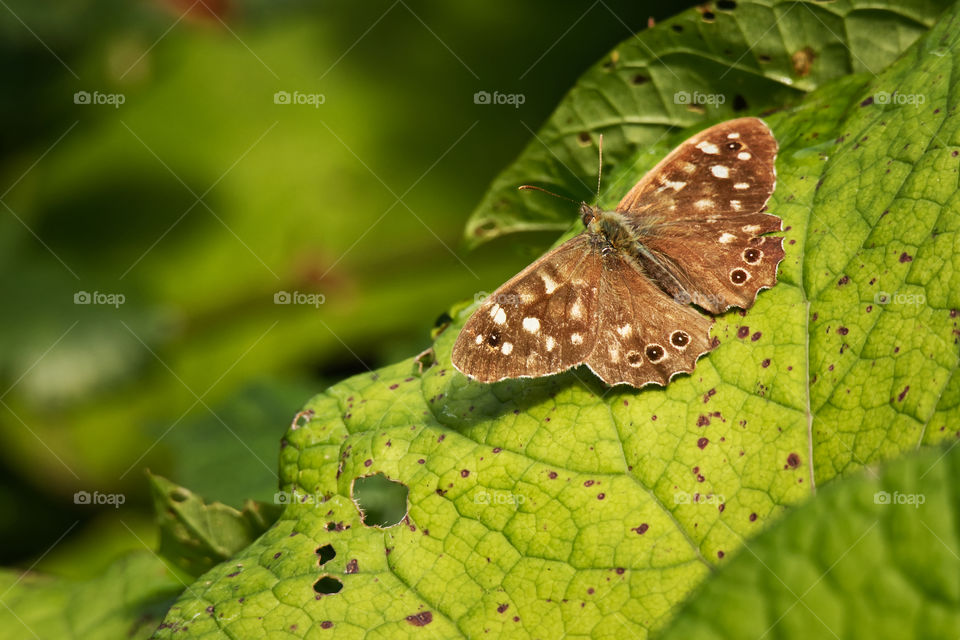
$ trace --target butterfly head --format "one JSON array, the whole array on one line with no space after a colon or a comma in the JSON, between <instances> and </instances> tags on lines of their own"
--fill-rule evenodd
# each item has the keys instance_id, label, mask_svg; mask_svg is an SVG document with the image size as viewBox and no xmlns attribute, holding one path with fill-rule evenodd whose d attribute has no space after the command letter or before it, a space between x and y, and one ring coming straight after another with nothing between
<instances>
[{"instance_id":1,"label":"butterfly head","mask_svg":"<svg viewBox=\"0 0 960 640\"><path fill-rule=\"evenodd\" d=\"M592 223L599 220L602 212L600 208L583 202L581 203L579 212L581 217L582 222L586 228L590 228Z\"/></svg>"}]
</instances>

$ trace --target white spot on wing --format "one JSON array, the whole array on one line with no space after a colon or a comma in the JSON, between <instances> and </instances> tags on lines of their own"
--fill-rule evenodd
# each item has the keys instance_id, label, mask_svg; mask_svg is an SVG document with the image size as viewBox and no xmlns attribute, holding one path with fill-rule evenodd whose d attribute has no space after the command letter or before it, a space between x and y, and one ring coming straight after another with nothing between
<instances>
[{"instance_id":1,"label":"white spot on wing","mask_svg":"<svg viewBox=\"0 0 960 640\"><path fill-rule=\"evenodd\" d=\"M739 211L741 208L741 201L739 200L730 200L730 205L735 211Z\"/></svg>"},{"instance_id":2,"label":"white spot on wing","mask_svg":"<svg viewBox=\"0 0 960 640\"><path fill-rule=\"evenodd\" d=\"M556 283L549 275L545 273L541 273L540 275L543 281L546 293L551 294L557 287Z\"/></svg>"},{"instance_id":3,"label":"white spot on wing","mask_svg":"<svg viewBox=\"0 0 960 640\"><path fill-rule=\"evenodd\" d=\"M697 144L696 147L702 151L707 154L716 154L719 152L719 148L714 144L708 141L704 140Z\"/></svg>"},{"instance_id":4,"label":"white spot on wing","mask_svg":"<svg viewBox=\"0 0 960 640\"><path fill-rule=\"evenodd\" d=\"M582 318L582 306L579 300L576 300L573 304L570 309L570 316L575 319L579 319Z\"/></svg>"},{"instance_id":5,"label":"white spot on wing","mask_svg":"<svg viewBox=\"0 0 960 640\"><path fill-rule=\"evenodd\" d=\"M545 342L547 351L549 352L553 350L555 346L555 341L553 337L549 336L547 336Z\"/></svg>"},{"instance_id":6,"label":"white spot on wing","mask_svg":"<svg viewBox=\"0 0 960 640\"><path fill-rule=\"evenodd\" d=\"M501 351L503 355L508 355L512 352L513 348L512 343L508 342L504 342L501 347Z\"/></svg>"},{"instance_id":7,"label":"white spot on wing","mask_svg":"<svg viewBox=\"0 0 960 640\"><path fill-rule=\"evenodd\" d=\"M525 317L522 322L523 328L527 331L531 333L537 333L540 328L540 322L538 318L532 317Z\"/></svg>"},{"instance_id":8,"label":"white spot on wing","mask_svg":"<svg viewBox=\"0 0 960 640\"><path fill-rule=\"evenodd\" d=\"M743 152L738 153L738 159L743 160L748 160L751 158L751 154L747 152L743 151Z\"/></svg>"},{"instance_id":9,"label":"white spot on wing","mask_svg":"<svg viewBox=\"0 0 960 640\"><path fill-rule=\"evenodd\" d=\"M713 207L713 201L709 199L700 199L694 203L694 206L699 209L704 209Z\"/></svg>"},{"instance_id":10,"label":"white spot on wing","mask_svg":"<svg viewBox=\"0 0 960 640\"><path fill-rule=\"evenodd\" d=\"M696 165L693 163L689 162L685 162L682 166L683 171L687 173L693 173L696 169Z\"/></svg>"},{"instance_id":11,"label":"white spot on wing","mask_svg":"<svg viewBox=\"0 0 960 640\"><path fill-rule=\"evenodd\" d=\"M500 325L505 324L506 320L506 315L504 310L498 306L498 310L495 315L493 319L496 324Z\"/></svg>"},{"instance_id":12,"label":"white spot on wing","mask_svg":"<svg viewBox=\"0 0 960 640\"><path fill-rule=\"evenodd\" d=\"M715 165L710 168L712 173L716 178L725 179L729 177L729 170L726 166L720 165Z\"/></svg>"},{"instance_id":13,"label":"white spot on wing","mask_svg":"<svg viewBox=\"0 0 960 640\"><path fill-rule=\"evenodd\" d=\"M753 235L758 233L760 231L760 227L757 225L745 225L740 229L746 233Z\"/></svg>"},{"instance_id":14,"label":"white spot on wing","mask_svg":"<svg viewBox=\"0 0 960 640\"><path fill-rule=\"evenodd\" d=\"M578 345L583 343L583 337L581 334L577 333L573 333L572 335L571 333L571 342L574 344Z\"/></svg>"},{"instance_id":15,"label":"white spot on wing","mask_svg":"<svg viewBox=\"0 0 960 640\"><path fill-rule=\"evenodd\" d=\"M483 340L483 336L481 334L477 334L475 341L476 344L479 345L481 344Z\"/></svg>"},{"instance_id":16,"label":"white spot on wing","mask_svg":"<svg viewBox=\"0 0 960 640\"><path fill-rule=\"evenodd\" d=\"M748 189L750 185L748 183L744 182L734 183L734 188L740 190Z\"/></svg>"},{"instance_id":17,"label":"white spot on wing","mask_svg":"<svg viewBox=\"0 0 960 640\"><path fill-rule=\"evenodd\" d=\"M727 244L731 242L736 239L736 236L727 232L724 232L717 241L723 244Z\"/></svg>"},{"instance_id":18,"label":"white spot on wing","mask_svg":"<svg viewBox=\"0 0 960 640\"><path fill-rule=\"evenodd\" d=\"M627 324L617 328L617 332L621 337L626 338L632 333L632 325Z\"/></svg>"},{"instance_id":19,"label":"white spot on wing","mask_svg":"<svg viewBox=\"0 0 960 640\"><path fill-rule=\"evenodd\" d=\"M664 180L661 189L670 188L675 191L679 191L686 186L687 182L683 181L678 181Z\"/></svg>"},{"instance_id":20,"label":"white spot on wing","mask_svg":"<svg viewBox=\"0 0 960 640\"><path fill-rule=\"evenodd\" d=\"M736 132L732 132L727 135L727 138L732 139L736 139L740 137L740 133Z\"/></svg>"},{"instance_id":21,"label":"white spot on wing","mask_svg":"<svg viewBox=\"0 0 960 640\"><path fill-rule=\"evenodd\" d=\"M491 318L495 318L498 313L501 309L500 305L495 303L491 308L490 311L490 316Z\"/></svg>"}]
</instances>

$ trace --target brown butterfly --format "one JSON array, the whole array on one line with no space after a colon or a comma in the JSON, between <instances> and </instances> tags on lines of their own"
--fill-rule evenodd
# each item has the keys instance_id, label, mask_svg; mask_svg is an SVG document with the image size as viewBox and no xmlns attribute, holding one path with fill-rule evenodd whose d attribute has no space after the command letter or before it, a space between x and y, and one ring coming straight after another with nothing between
<instances>
[{"instance_id":1,"label":"brown butterfly","mask_svg":"<svg viewBox=\"0 0 960 640\"><path fill-rule=\"evenodd\" d=\"M750 308L759 290L775 285L778 265L784 256L782 238L762 235L781 229L781 218L763 211L774 189L777 142L766 124L755 118L742 118L719 123L689 138L646 174L611 212L581 202L580 215L586 230L535 261L486 299L467 322L453 347L452 365L469 377L483 382L550 375L584 363L609 385L628 384L638 388L650 383L665 385L676 373L693 371L697 358L717 345L708 336L713 321L690 304L716 315L732 307Z\"/></svg>"}]
</instances>

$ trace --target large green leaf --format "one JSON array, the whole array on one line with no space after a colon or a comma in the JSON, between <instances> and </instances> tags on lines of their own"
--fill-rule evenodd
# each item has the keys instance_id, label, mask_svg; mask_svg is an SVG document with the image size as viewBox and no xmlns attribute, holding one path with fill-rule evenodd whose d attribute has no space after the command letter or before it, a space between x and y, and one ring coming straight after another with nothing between
<instances>
[{"instance_id":1,"label":"large green leaf","mask_svg":"<svg viewBox=\"0 0 960 640\"><path fill-rule=\"evenodd\" d=\"M0 571L0 633L7 640L29 639L90 640L142 639L150 637L174 599L186 586L176 578L156 555L145 551L128 554L117 560L101 575L86 581L75 581L35 574L20 575L10 570Z\"/></svg>"},{"instance_id":2,"label":"large green leaf","mask_svg":"<svg viewBox=\"0 0 960 640\"><path fill-rule=\"evenodd\" d=\"M665 640L719 640L729 638L776 638L784 640L818 638L868 638L876 640L913 638L955 640L960 629L960 494L960 448L953 447L947 454L937 449L892 464L880 472L863 473L833 485L754 540L748 542L738 556L708 581L661 637Z\"/></svg>"},{"instance_id":3,"label":"large green leaf","mask_svg":"<svg viewBox=\"0 0 960 640\"><path fill-rule=\"evenodd\" d=\"M848 0L831 3L789 0L754 0L703 5L627 39L584 75L520 155L497 178L473 214L466 228L466 240L472 246L506 233L530 230L563 230L570 224L570 210L563 201L517 193L518 185L534 183L578 199L589 199L596 183L598 133L605 136L605 161L619 165L637 150L657 145L672 130L689 127L713 119L726 119L748 109L754 113L780 107L831 80L853 72L879 73L919 36L951 2L937 0L909 3L866 0Z\"/></svg>"},{"instance_id":4,"label":"large green leaf","mask_svg":"<svg viewBox=\"0 0 960 640\"><path fill-rule=\"evenodd\" d=\"M280 457L283 488L297 497L270 531L230 561L211 570L171 609L160 637L285 637L317 637L331 628L338 637L641 637L664 626L691 592L749 538L829 479L927 444L954 438L960 388L956 379L957 227L958 124L954 66L960 57L958 20L954 10L881 75L855 74L816 90L796 107L767 118L781 145L771 210L784 217L787 254L778 285L760 295L753 309L720 317L713 330L721 345L698 363L695 374L675 379L664 389L607 389L583 369L540 380L508 381L490 386L470 382L450 367L450 351L465 312L434 343L437 364L422 371L414 359L339 383L308 403L312 417L288 431ZM354 479L380 473L409 487L408 516L399 526L383 529L365 525L351 493ZM612 172L612 185L641 175L682 136L678 135ZM621 189L611 188L601 200L613 202Z\"/></svg>"}]
</instances>

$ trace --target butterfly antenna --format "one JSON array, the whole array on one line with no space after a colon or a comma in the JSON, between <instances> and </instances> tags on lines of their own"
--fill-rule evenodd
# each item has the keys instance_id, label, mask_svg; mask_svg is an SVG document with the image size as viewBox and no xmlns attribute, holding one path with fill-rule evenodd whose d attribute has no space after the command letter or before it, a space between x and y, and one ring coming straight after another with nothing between
<instances>
[{"instance_id":1,"label":"butterfly antenna","mask_svg":"<svg viewBox=\"0 0 960 640\"><path fill-rule=\"evenodd\" d=\"M598 143L599 151L598 183L597 194L597 198L599 201L601 184L602 174L602 168L603 164L602 159L602 150L603 136L604 135L600 134Z\"/></svg>"},{"instance_id":2,"label":"butterfly antenna","mask_svg":"<svg viewBox=\"0 0 960 640\"><path fill-rule=\"evenodd\" d=\"M533 190L540 191L555 197L569 201L575 204L579 204L578 202L572 199L555 193L537 186L529 185L523 185L517 188L520 190Z\"/></svg>"}]
</instances>

